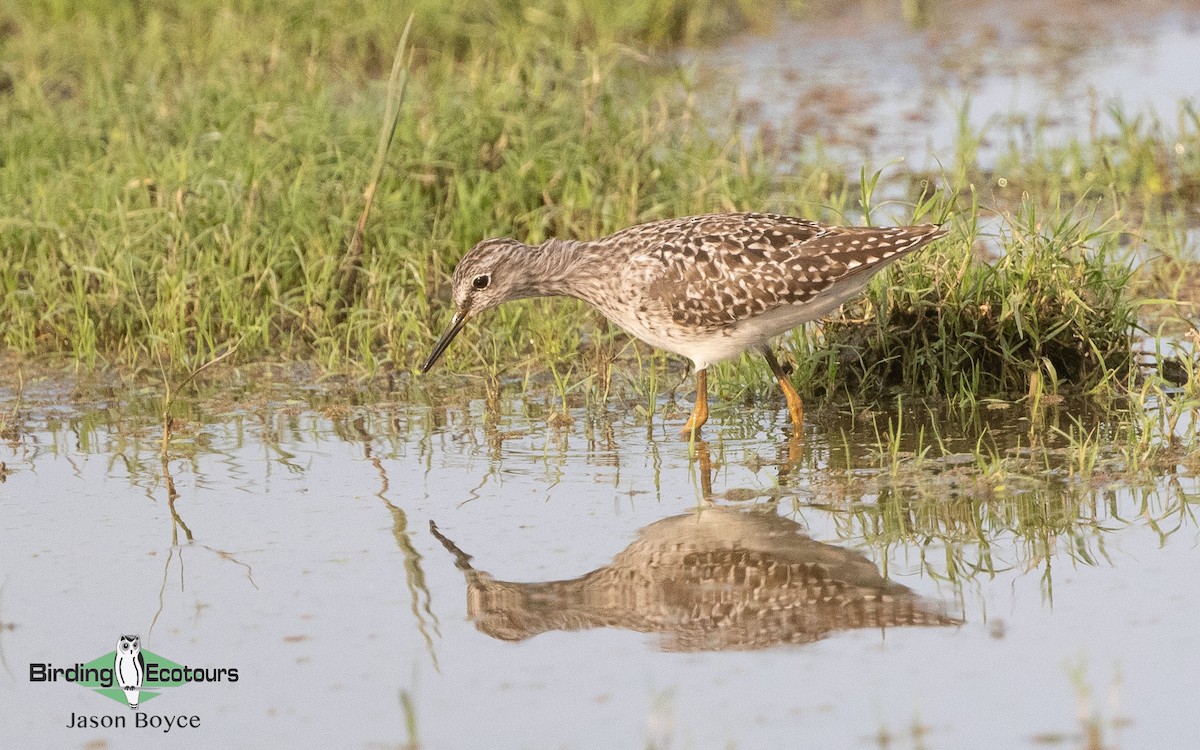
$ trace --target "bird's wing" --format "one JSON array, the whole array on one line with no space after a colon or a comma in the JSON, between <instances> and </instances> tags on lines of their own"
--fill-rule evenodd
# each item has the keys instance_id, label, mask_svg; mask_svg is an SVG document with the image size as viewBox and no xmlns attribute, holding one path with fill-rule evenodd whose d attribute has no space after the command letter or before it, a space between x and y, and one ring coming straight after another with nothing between
<instances>
[{"instance_id":1,"label":"bird's wing","mask_svg":"<svg viewBox=\"0 0 1200 750\"><path fill-rule=\"evenodd\" d=\"M936 225L904 227L829 227L814 222L770 214L729 214L695 218L675 232L661 231L646 239L642 253L657 260L655 276L647 285L647 296L669 310L676 324L703 330L719 329L784 305L801 305L813 300L841 280L878 271L888 263L946 233Z\"/></svg>"}]
</instances>

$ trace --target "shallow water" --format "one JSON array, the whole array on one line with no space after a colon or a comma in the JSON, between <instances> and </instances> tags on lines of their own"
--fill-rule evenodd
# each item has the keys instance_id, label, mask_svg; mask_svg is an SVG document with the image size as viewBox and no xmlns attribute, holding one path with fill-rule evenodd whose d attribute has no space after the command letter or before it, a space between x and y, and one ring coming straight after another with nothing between
<instances>
[{"instance_id":1,"label":"shallow water","mask_svg":"<svg viewBox=\"0 0 1200 750\"><path fill-rule=\"evenodd\" d=\"M1104 3L972 0L953 2L908 3L926 8L924 13L905 18L898 3L846 3L800 20L779 19L767 36L745 34L713 48L686 53L681 62L698 70L705 84L701 95L713 108L724 112L733 100L750 136L765 131L767 139L801 151L817 145L839 164L867 164L871 170L902 162L915 169L952 169L964 123L970 136L984 134L977 153L982 165L992 167L1012 142L1021 153L1039 144L1062 144L1074 139L1092 140L1118 131L1109 109L1117 107L1129 118L1154 115L1171 130L1183 102L1200 103L1200 6L1190 0Z\"/></svg>"},{"instance_id":2,"label":"shallow water","mask_svg":"<svg viewBox=\"0 0 1200 750\"><path fill-rule=\"evenodd\" d=\"M129 708L77 685L29 682L29 664L85 662L112 650L120 633L140 634L143 647L183 665L238 668L238 682L183 684L141 704L144 715L197 715L202 727L171 730L179 744L397 747L416 737L422 747L962 747L1081 746L1090 735L1119 748L1175 747L1195 730L1195 680L1200 671L1199 601L1195 595L1197 480L1182 473L1132 487L1116 473L1084 481L1071 476L1069 456L989 475L969 452L982 432L1002 456L1021 457L1030 426L1020 408L991 411L963 421L909 411L897 455L881 450L879 437L897 417L813 412L801 444L786 440L784 411L719 405L704 441L693 446L671 434L681 420L647 423L613 398L601 414L573 408L566 430L546 425L550 403L515 399L450 406L387 403L350 407L284 399L180 426L165 466L158 458L158 430L116 397L100 407L7 405L0 459L8 469L0 490L0 635L3 735L12 746L158 746L162 729L66 729L72 714L130 716ZM916 460L916 435L939 423L945 457Z\"/></svg>"}]
</instances>

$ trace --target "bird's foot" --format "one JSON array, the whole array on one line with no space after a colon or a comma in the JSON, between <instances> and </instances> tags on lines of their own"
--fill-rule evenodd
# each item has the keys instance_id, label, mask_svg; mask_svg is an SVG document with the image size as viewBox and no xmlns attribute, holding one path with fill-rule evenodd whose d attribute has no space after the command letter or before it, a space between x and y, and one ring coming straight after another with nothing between
<instances>
[{"instance_id":1,"label":"bird's foot","mask_svg":"<svg viewBox=\"0 0 1200 750\"><path fill-rule=\"evenodd\" d=\"M680 430L680 434L685 437L689 437L694 436L699 438L702 425L703 427L703 422L696 424L693 417L688 420Z\"/></svg>"}]
</instances>

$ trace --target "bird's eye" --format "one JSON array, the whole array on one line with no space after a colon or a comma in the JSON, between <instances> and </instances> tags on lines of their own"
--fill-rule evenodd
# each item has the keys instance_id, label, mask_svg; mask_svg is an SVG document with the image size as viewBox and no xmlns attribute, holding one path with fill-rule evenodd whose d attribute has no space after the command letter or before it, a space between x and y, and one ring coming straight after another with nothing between
<instances>
[{"instance_id":1,"label":"bird's eye","mask_svg":"<svg viewBox=\"0 0 1200 750\"><path fill-rule=\"evenodd\" d=\"M472 282L472 286L477 290L483 290L490 284L490 277L486 274L475 277Z\"/></svg>"}]
</instances>

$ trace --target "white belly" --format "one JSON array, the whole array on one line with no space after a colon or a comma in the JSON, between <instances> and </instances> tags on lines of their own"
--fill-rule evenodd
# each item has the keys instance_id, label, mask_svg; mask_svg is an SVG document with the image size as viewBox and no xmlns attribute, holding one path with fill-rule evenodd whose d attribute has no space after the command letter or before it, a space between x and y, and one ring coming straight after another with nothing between
<instances>
[{"instance_id":1,"label":"white belly","mask_svg":"<svg viewBox=\"0 0 1200 750\"><path fill-rule=\"evenodd\" d=\"M612 316L613 321L633 336L653 346L692 359L698 371L712 364L739 356L742 352L758 348L772 339L802 324L826 315L860 293L872 274L863 274L852 279L850 284L840 284L814 299L802 304L784 305L718 330L705 332L682 329L650 329L632 316L620 318Z\"/></svg>"}]
</instances>

